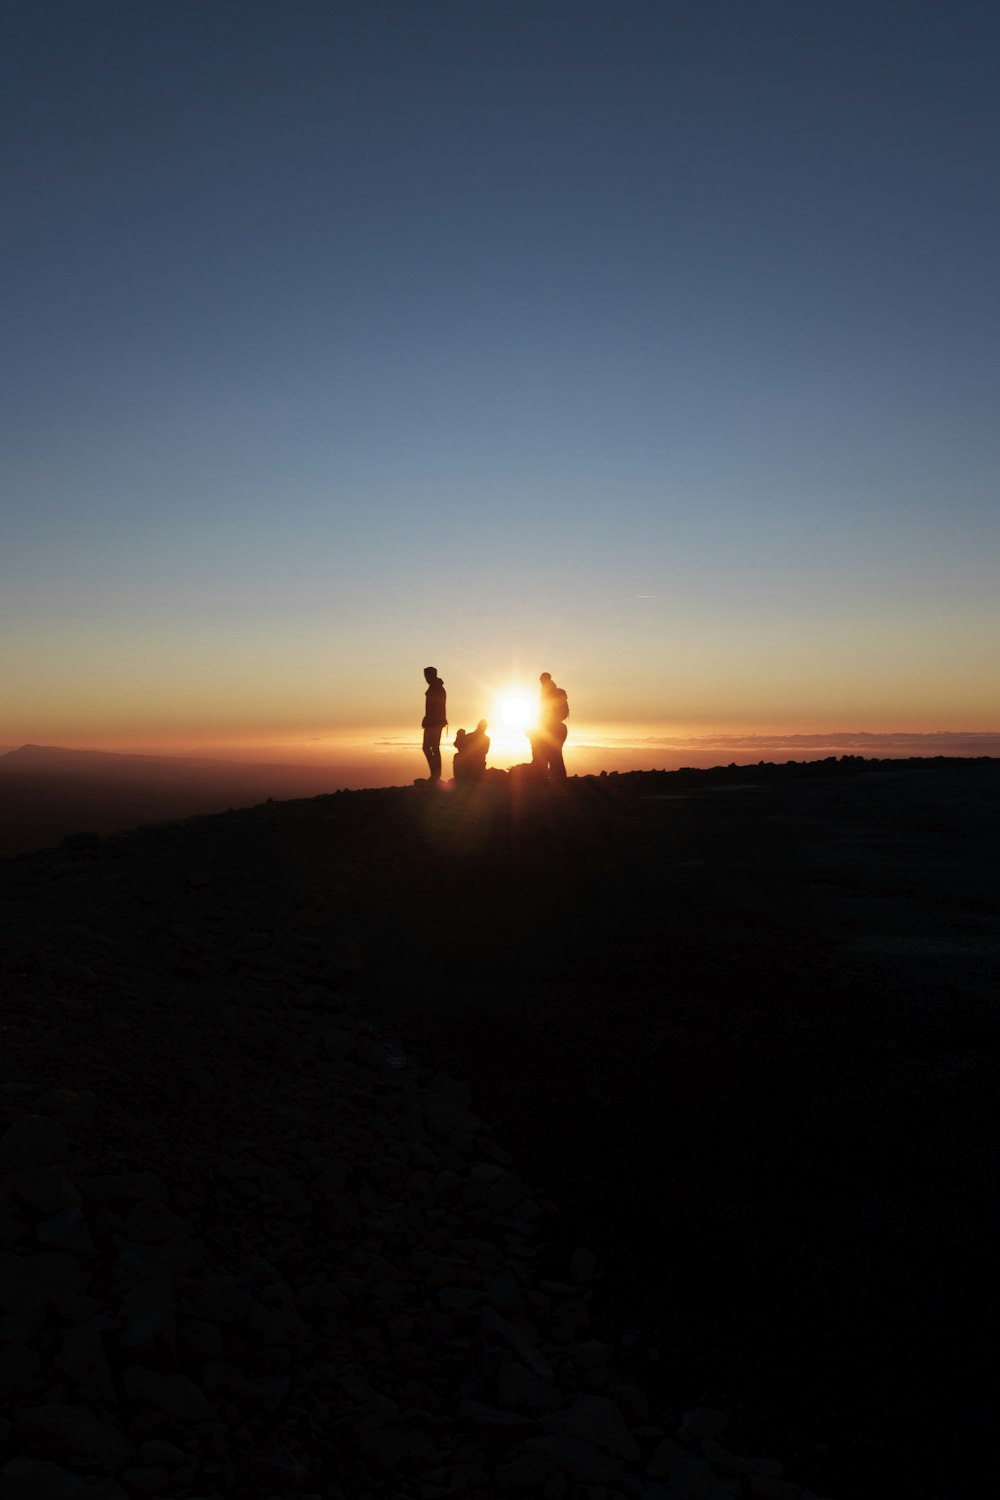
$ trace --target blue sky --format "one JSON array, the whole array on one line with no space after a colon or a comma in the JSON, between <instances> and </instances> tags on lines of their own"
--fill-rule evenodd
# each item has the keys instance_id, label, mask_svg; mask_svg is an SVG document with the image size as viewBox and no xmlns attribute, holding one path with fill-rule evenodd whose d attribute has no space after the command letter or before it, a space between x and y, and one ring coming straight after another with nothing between
<instances>
[{"instance_id":1,"label":"blue sky","mask_svg":"<svg viewBox=\"0 0 1000 1500\"><path fill-rule=\"evenodd\" d=\"M997 7L988 4L640 3L508 4L82 3L48 0L0 11L4 198L3 531L0 624L12 655L9 740L242 735L320 722L332 728L406 721L430 660L473 701L502 678L570 677L589 720L804 729L995 728L998 432Z\"/></svg>"}]
</instances>

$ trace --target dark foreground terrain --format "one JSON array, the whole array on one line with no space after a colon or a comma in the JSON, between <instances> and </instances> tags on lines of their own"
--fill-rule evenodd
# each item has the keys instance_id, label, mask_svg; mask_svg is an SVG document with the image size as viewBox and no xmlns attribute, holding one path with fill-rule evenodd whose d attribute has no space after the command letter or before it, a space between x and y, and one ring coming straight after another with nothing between
<instances>
[{"instance_id":1,"label":"dark foreground terrain","mask_svg":"<svg viewBox=\"0 0 1000 1500\"><path fill-rule=\"evenodd\" d=\"M208 759L84 751L27 744L0 756L0 858L55 844L65 832L84 828L106 835L147 823L252 806L270 798L291 799L331 792L343 786L365 786L363 774L355 767L326 768L273 764L246 764Z\"/></svg>"},{"instance_id":2,"label":"dark foreground terrain","mask_svg":"<svg viewBox=\"0 0 1000 1500\"><path fill-rule=\"evenodd\" d=\"M936 1500L987 1492L1000 1474L995 1372L997 1221L1000 762L857 762L582 780L552 793L504 782L458 792L417 788L342 794L89 839L0 864L4 1083L0 1146L5 1302L8 1479L39 1495L481 1495L694 1496L905 1495Z\"/></svg>"}]
</instances>

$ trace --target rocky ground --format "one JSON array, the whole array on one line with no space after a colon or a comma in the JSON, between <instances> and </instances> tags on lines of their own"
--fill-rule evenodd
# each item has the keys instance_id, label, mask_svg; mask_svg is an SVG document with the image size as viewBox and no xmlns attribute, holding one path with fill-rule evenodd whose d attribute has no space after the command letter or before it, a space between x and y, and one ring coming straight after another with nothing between
<instances>
[{"instance_id":1,"label":"rocky ground","mask_svg":"<svg viewBox=\"0 0 1000 1500\"><path fill-rule=\"evenodd\" d=\"M807 1500L832 1473L825 1443L798 1439L770 1412L774 1381L751 1379L721 1330L736 1319L708 1241L751 1240L761 1228L743 1218L745 1159L717 1122L740 1083L723 1053L743 1036L753 1065L790 1041L786 1002L831 947L801 911L789 925L752 909L762 875L739 912L705 868L732 872L732 815L654 784L608 778L545 797L505 784L460 795L418 789L342 794L141 829L106 839L86 835L0 865L0 966L4 990L0 1138L1 1496L117 1500L124 1496L213 1497L359 1496L742 1497ZM811 1259L813 1230L777 1215L764 1239L771 1255ZM839 1036L811 1007L792 1044L821 1056ZM743 1012L720 1055L717 993L736 987ZM649 1022L652 991L671 996L672 1034ZM786 890L801 888L801 838L782 867ZM995 941L995 909L959 915ZM765 1076L772 1117L782 1113L781 1069ZM855 1472L841 1494L892 1493ZM759 1008L755 982L779 996L780 1022ZM635 1202L660 1201L656 1245ZM794 1311L775 1303L772 1323L778 1347ZM666 1048L654 1087L637 1059ZM966 1065L959 1089L977 1101L981 1075ZM817 1191L827 1222L843 1210L835 1192ZM758 1455L777 1432L788 1466ZM938 1478L908 1494L952 1494ZM740 1393L734 1428L718 1406ZM934 1234L935 1203L912 1232ZM831 1230L827 1252L837 1266L843 1237ZM977 950L986 983L996 950ZM644 1114L645 1088L668 1115ZM954 1432L939 1433L947 1472ZM704 1067L707 1026L717 1072ZM789 1389L812 1373L785 1369Z\"/></svg>"}]
</instances>

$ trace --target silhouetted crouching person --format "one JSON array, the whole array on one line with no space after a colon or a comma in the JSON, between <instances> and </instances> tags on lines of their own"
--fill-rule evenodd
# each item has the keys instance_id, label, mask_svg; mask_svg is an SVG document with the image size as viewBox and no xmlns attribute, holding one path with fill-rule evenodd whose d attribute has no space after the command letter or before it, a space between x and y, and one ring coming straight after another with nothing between
<instances>
[{"instance_id":1,"label":"silhouetted crouching person","mask_svg":"<svg viewBox=\"0 0 1000 1500\"><path fill-rule=\"evenodd\" d=\"M460 728L454 741L456 752L453 763L453 773L455 781L478 781L485 775L486 765L486 758L491 742L486 732L487 722L481 718L474 731L468 733Z\"/></svg>"},{"instance_id":2,"label":"silhouetted crouching person","mask_svg":"<svg viewBox=\"0 0 1000 1500\"><path fill-rule=\"evenodd\" d=\"M446 691L442 680L437 674L436 667L431 666L424 668L424 676L428 685L425 696L425 713L422 721L423 735L422 749L429 767L429 778L432 782L440 780L442 766L440 744L442 731L447 724Z\"/></svg>"},{"instance_id":3,"label":"silhouetted crouching person","mask_svg":"<svg viewBox=\"0 0 1000 1500\"><path fill-rule=\"evenodd\" d=\"M532 761L539 773L547 776L551 781L565 781L567 775L562 751L568 734L565 721L569 715L568 697L565 691L557 686L548 672L540 675L540 698L538 718L535 731L530 737L532 752Z\"/></svg>"}]
</instances>

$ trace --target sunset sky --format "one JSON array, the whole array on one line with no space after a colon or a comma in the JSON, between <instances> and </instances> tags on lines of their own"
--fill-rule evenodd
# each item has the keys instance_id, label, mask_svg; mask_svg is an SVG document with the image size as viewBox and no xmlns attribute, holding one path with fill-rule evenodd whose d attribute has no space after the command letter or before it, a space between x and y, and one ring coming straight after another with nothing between
<instances>
[{"instance_id":1,"label":"sunset sky","mask_svg":"<svg viewBox=\"0 0 1000 1500\"><path fill-rule=\"evenodd\" d=\"M859 0L565 0L400 0L7 0L0 11L3 194L0 623L4 659L0 741L300 758L379 756L418 737L427 663L446 679L452 727L496 715L498 693L549 672L570 692L571 738L640 764L664 764L667 741L800 734L1000 731L1000 409L1000 197L998 185L1000 6L990 3Z\"/></svg>"}]
</instances>

